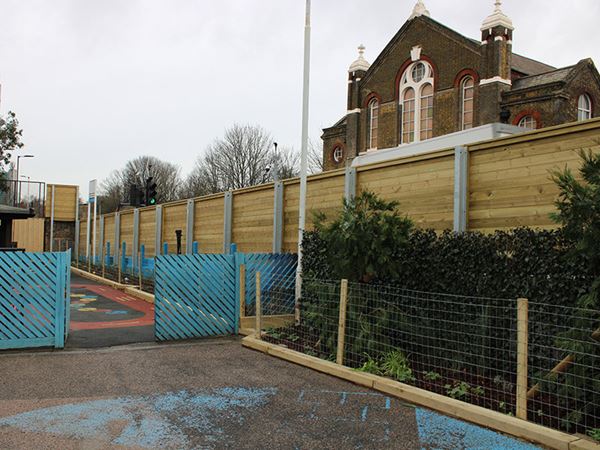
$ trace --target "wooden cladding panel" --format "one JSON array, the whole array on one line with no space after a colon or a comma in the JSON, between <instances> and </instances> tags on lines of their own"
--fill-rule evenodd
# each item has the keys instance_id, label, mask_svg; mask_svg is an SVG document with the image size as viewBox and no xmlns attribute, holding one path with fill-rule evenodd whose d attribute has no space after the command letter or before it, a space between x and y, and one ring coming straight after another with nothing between
<instances>
[{"instance_id":1,"label":"wooden cladding panel","mask_svg":"<svg viewBox=\"0 0 600 450\"><path fill-rule=\"evenodd\" d=\"M144 245L145 249L145 257L151 258L155 256L156 228L156 214L155 209L143 210L140 210L139 245Z\"/></svg>"},{"instance_id":2,"label":"wooden cladding panel","mask_svg":"<svg viewBox=\"0 0 600 450\"><path fill-rule=\"evenodd\" d=\"M553 136L531 142L517 142L507 146L496 146L472 152L470 160L469 203L469 229L490 232L497 229L505 229L523 226L538 228L553 228L557 226L550 218L550 214L555 211L554 203L559 192L550 175L554 171L569 167L576 176L581 163L579 153L580 149L589 149L596 152L600 152L600 143L597 133L586 132L567 140L562 137Z\"/></svg>"},{"instance_id":3,"label":"wooden cladding panel","mask_svg":"<svg viewBox=\"0 0 600 450\"><path fill-rule=\"evenodd\" d=\"M12 241L17 243L17 247L25 249L26 252L44 252L44 242L45 218L28 218L30 219L13 220L12 225Z\"/></svg>"},{"instance_id":4,"label":"wooden cladding panel","mask_svg":"<svg viewBox=\"0 0 600 450\"><path fill-rule=\"evenodd\" d=\"M115 214L104 215L105 232L104 233L104 253L106 253L106 243L110 241L110 248L111 255L114 255L115 243Z\"/></svg>"},{"instance_id":5,"label":"wooden cladding panel","mask_svg":"<svg viewBox=\"0 0 600 450\"><path fill-rule=\"evenodd\" d=\"M200 253L222 253L223 249L224 206L224 196L200 200L196 200L194 210L195 210L194 231L194 241L198 242Z\"/></svg>"},{"instance_id":6,"label":"wooden cladding panel","mask_svg":"<svg viewBox=\"0 0 600 450\"><path fill-rule=\"evenodd\" d=\"M87 221L80 221L79 245L79 255L81 256L85 256L86 254L86 250L87 228Z\"/></svg>"},{"instance_id":7,"label":"wooden cladding panel","mask_svg":"<svg viewBox=\"0 0 600 450\"><path fill-rule=\"evenodd\" d=\"M285 252L296 253L298 244L299 196L300 186L299 183L284 184L284 193L283 246L283 251Z\"/></svg>"},{"instance_id":8,"label":"wooden cladding panel","mask_svg":"<svg viewBox=\"0 0 600 450\"><path fill-rule=\"evenodd\" d=\"M133 211L129 211L120 213L120 246L124 241L126 244L126 256L132 256L133 238L133 226L134 222L133 217ZM137 254L137 248L134 253Z\"/></svg>"},{"instance_id":9,"label":"wooden cladding panel","mask_svg":"<svg viewBox=\"0 0 600 450\"><path fill-rule=\"evenodd\" d=\"M49 218L51 217L52 209L52 192L54 187L55 196L54 203L54 221L61 221L74 222L76 219L76 207L78 200L77 196L78 186L52 185L47 185L47 189L45 207L45 216Z\"/></svg>"},{"instance_id":10,"label":"wooden cladding panel","mask_svg":"<svg viewBox=\"0 0 600 450\"><path fill-rule=\"evenodd\" d=\"M410 217L417 226L424 228L432 228L440 231L453 228L454 164L454 156L444 156L436 158L368 170L358 171L357 191L366 190L373 191L386 200L399 201L399 210Z\"/></svg>"},{"instance_id":11,"label":"wooden cladding panel","mask_svg":"<svg viewBox=\"0 0 600 450\"><path fill-rule=\"evenodd\" d=\"M232 242L237 244L239 251L246 252L272 252L273 232L274 194L274 189L272 188L234 194L233 201Z\"/></svg>"},{"instance_id":12,"label":"wooden cladding panel","mask_svg":"<svg viewBox=\"0 0 600 450\"><path fill-rule=\"evenodd\" d=\"M186 203L180 203L173 205L164 205L163 210L163 228L162 241L168 243L169 251L170 254L175 254L177 250L176 230L182 230L181 247L182 253L185 253L186 241L186 226L187 216Z\"/></svg>"}]
</instances>

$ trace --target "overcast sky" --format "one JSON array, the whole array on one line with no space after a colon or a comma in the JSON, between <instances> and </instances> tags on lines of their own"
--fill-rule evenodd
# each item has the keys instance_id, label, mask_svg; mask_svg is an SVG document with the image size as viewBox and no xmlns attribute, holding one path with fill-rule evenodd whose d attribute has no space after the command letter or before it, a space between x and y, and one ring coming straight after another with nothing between
<instances>
[{"instance_id":1,"label":"overcast sky","mask_svg":"<svg viewBox=\"0 0 600 450\"><path fill-rule=\"evenodd\" d=\"M280 144L300 149L304 0L0 0L0 82L2 86L0 113L15 110L24 130L25 153L34 153L35 159L21 160L21 174L49 183L80 184L85 195L90 178L102 179L133 157L148 154L174 162L186 174L207 145L235 122L262 125ZM367 47L366 57L371 63L407 19L415 2L410 0L313 0L310 137L319 143L320 130L338 120L346 112L346 72L361 42ZM600 64L600 39L596 34L600 12L599 0L504 0L503 9L515 22L514 51L556 66L567 66L589 56ZM433 18L469 37L479 39L481 22L493 9L494 0L425 0Z\"/></svg>"}]
</instances>

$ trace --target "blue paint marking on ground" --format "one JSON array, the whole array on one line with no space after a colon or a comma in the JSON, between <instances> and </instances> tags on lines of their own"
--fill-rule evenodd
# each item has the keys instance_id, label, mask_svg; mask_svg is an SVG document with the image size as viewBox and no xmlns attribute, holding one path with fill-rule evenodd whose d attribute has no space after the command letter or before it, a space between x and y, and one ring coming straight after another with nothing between
<instances>
[{"instance_id":1,"label":"blue paint marking on ground","mask_svg":"<svg viewBox=\"0 0 600 450\"><path fill-rule=\"evenodd\" d=\"M423 449L434 450L452 450L456 449L473 450L540 450L539 447L500 434L490 430L455 419L447 417L431 411L416 407L416 417L421 444Z\"/></svg>"},{"instance_id":2,"label":"blue paint marking on ground","mask_svg":"<svg viewBox=\"0 0 600 450\"><path fill-rule=\"evenodd\" d=\"M185 391L152 396L124 397L57 406L35 410L0 419L0 426L10 426L27 432L45 432L80 439L90 438L104 440L116 445L158 448L166 446L189 447L190 443L187 434L183 430L190 429L202 435L208 447L228 437L219 425L219 420L234 418L242 423L245 411L265 405L278 392L275 388L263 389L239 388L219 389L192 393ZM111 424L120 423L126 424L116 435L111 435Z\"/></svg>"}]
</instances>

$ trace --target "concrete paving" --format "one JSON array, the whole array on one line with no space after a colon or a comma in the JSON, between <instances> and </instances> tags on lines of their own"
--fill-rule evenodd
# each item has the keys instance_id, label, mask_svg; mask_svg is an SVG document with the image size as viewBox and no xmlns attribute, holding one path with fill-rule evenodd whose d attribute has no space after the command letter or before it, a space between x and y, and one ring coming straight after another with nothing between
<instances>
[{"instance_id":1,"label":"concrete paving","mask_svg":"<svg viewBox=\"0 0 600 450\"><path fill-rule=\"evenodd\" d=\"M223 338L184 344L145 344L107 349L0 354L0 449L176 448L182 449L533 449L537 447L464 423L322 374L241 347L239 340Z\"/></svg>"}]
</instances>

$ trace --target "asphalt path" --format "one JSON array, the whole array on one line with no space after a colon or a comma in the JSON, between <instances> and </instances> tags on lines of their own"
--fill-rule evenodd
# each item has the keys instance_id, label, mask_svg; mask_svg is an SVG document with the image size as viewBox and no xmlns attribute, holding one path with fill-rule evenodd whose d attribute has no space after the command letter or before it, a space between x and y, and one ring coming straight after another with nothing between
<instances>
[{"instance_id":1,"label":"asphalt path","mask_svg":"<svg viewBox=\"0 0 600 450\"><path fill-rule=\"evenodd\" d=\"M149 303L108 286L80 277L73 275L71 279L71 296L70 309L71 315L69 335L66 344L66 348L100 348L144 342L154 342L154 306Z\"/></svg>"},{"instance_id":2,"label":"asphalt path","mask_svg":"<svg viewBox=\"0 0 600 450\"><path fill-rule=\"evenodd\" d=\"M335 378L242 347L236 338L223 338L183 344L148 344L102 349L0 354L0 449L93 449L97 448L240 449L507 449L529 450L537 448L508 437L420 408Z\"/></svg>"}]
</instances>

